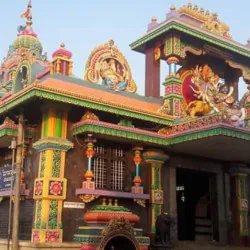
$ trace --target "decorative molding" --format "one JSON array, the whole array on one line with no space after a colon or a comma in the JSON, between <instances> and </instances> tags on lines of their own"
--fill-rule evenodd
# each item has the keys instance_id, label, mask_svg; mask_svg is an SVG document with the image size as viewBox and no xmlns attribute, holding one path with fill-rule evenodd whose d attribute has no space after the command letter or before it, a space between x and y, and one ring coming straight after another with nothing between
<instances>
[{"instance_id":1,"label":"decorative molding","mask_svg":"<svg viewBox=\"0 0 250 250\"><path fill-rule=\"evenodd\" d=\"M163 138L165 137L161 135L157 135L157 133L139 129L131 127L127 127L115 124L112 124L104 122L99 122L91 120L86 120L86 121L74 124L72 127L72 131L73 135L77 135L78 134L91 132L92 133L108 135L118 137L129 139L137 141L151 142L154 143L164 143Z\"/></svg>"},{"instance_id":2,"label":"decorative molding","mask_svg":"<svg viewBox=\"0 0 250 250\"><path fill-rule=\"evenodd\" d=\"M124 192L107 190L103 190L93 189L94 190L86 189L76 189L76 191L75 193L77 196L82 195L92 195L100 197L98 196L112 197L123 198L138 199L149 200L150 196L149 194L136 194L128 192Z\"/></svg>"},{"instance_id":3,"label":"decorative molding","mask_svg":"<svg viewBox=\"0 0 250 250\"><path fill-rule=\"evenodd\" d=\"M106 102L103 100L96 100L92 97L85 96L82 94L72 93L68 91L65 91L58 89L49 88L42 85L33 84L28 86L28 87L0 103L0 115L8 111L12 108L26 101L35 97L45 98L46 99L66 103L84 107L92 109L99 110L111 113L120 115L126 117L134 118L142 120L150 121L156 123L167 125L173 124L173 117L169 116L146 111L147 110L142 110L135 107L129 107L124 105L120 105L118 102L114 103Z\"/></svg>"},{"instance_id":4,"label":"decorative molding","mask_svg":"<svg viewBox=\"0 0 250 250\"><path fill-rule=\"evenodd\" d=\"M127 220L123 217L119 217L111 220L107 226L104 229L102 233L103 238L102 239L98 249L100 250L104 250L104 249L106 245L110 240L111 239L118 236L124 236L124 237L129 239L134 245L136 249L136 250L140 250L140 245L135 236L134 235L134 230L132 226L129 222L128 220Z\"/></svg>"},{"instance_id":5,"label":"decorative molding","mask_svg":"<svg viewBox=\"0 0 250 250\"><path fill-rule=\"evenodd\" d=\"M130 45L131 49L135 50L139 47L148 42L158 37L162 34L174 29L189 35L193 36L202 40L218 46L222 48L224 48L242 55L248 57L250 57L250 50L244 46L240 45L233 41L231 41L218 35L204 31L203 32L201 28L195 28L194 26L186 24L179 20L175 20L171 19L171 20L164 22L164 23L131 44Z\"/></svg>"},{"instance_id":6,"label":"decorative molding","mask_svg":"<svg viewBox=\"0 0 250 250\"><path fill-rule=\"evenodd\" d=\"M59 150L63 151L67 151L72 148L73 148L73 143L65 139L58 138L52 137L45 137L47 138L43 138L33 144L33 149L34 147L37 151L41 151L49 149Z\"/></svg>"},{"instance_id":7,"label":"decorative molding","mask_svg":"<svg viewBox=\"0 0 250 250\"><path fill-rule=\"evenodd\" d=\"M146 131L134 128L129 128L112 124L102 122L86 121L79 126L72 128L74 135L83 133L93 133L112 136L116 137L129 139L135 141L146 142L150 144L165 146L184 142L208 137L212 136L221 135L238 138L245 140L250 140L250 133L248 129L238 128L219 121L213 122L213 119L211 115L195 119L191 119L182 123L176 124L175 126L161 129L158 133ZM208 121L203 123L200 119L207 119Z\"/></svg>"}]
</instances>

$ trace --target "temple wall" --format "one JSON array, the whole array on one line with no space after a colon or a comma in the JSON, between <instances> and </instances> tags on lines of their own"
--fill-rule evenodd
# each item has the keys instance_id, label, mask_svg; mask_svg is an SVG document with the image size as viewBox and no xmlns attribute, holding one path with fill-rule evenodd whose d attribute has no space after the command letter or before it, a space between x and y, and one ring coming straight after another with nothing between
<instances>
[{"instance_id":1,"label":"temple wall","mask_svg":"<svg viewBox=\"0 0 250 250\"><path fill-rule=\"evenodd\" d=\"M66 155L66 160L65 177L68 181L67 188L67 196L65 201L70 202L81 202L79 198L75 194L76 189L81 188L82 184L84 180L84 175L87 169L87 160L86 155L84 150L85 146L84 143L80 145L75 141L73 149L69 151ZM63 237L64 241L72 241L73 237L77 230L78 226L86 226L83 220L84 214L95 205L100 205L102 202L102 197L101 197L89 203L85 203L85 209L79 209L63 208L63 217L64 233ZM135 227L142 228L146 228L147 222L146 217L147 219L147 210L136 203L130 199L118 199L119 205L123 206L129 209L134 213L140 216L141 218L140 222ZM128 162L125 180L125 187L123 191L130 192L131 188L133 184L133 180L135 172L135 167L133 161L133 155L132 151L127 153L126 157ZM141 164L141 171L140 171L143 182L144 189L144 193L149 193L149 168L147 172L146 164Z\"/></svg>"}]
</instances>

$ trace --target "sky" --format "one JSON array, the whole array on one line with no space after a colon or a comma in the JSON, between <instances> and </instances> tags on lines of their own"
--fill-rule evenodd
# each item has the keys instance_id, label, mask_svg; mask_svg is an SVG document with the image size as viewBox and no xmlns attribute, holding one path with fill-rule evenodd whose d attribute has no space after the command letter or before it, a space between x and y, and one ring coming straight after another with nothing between
<instances>
[{"instance_id":1,"label":"sky","mask_svg":"<svg viewBox=\"0 0 250 250\"><path fill-rule=\"evenodd\" d=\"M33 27L50 59L53 52L60 47L60 43L64 42L66 46L73 54L73 59L74 63L73 70L74 75L83 78L87 59L94 48L112 39L128 60L132 71L133 77L138 87L138 93L143 95L145 82L145 56L130 49L129 44L136 40L146 32L148 24L153 16L157 17L159 22L164 21L172 3L178 8L191 1L179 0L174 0L170 1L162 0L115 0L69 0L32 0ZM250 16L249 12L250 6L250 0L240 0L236 1L222 0L196 0L191 2L211 12L217 12L221 20L230 26L233 39L245 45L249 37L250 39ZM1 27L0 44L0 60L6 56L10 44L15 40L17 33L17 27L25 23L25 20L21 19L20 15L25 12L28 0L0 0L0 7L1 11L0 18ZM168 67L163 61L161 75L162 81L167 73ZM240 95L242 95L246 88L242 81L240 84Z\"/></svg>"}]
</instances>

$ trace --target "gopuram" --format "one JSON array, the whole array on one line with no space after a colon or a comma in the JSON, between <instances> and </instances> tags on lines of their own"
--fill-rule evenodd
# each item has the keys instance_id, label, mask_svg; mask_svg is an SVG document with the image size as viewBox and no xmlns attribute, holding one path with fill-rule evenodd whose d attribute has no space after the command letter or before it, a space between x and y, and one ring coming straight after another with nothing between
<instances>
[{"instance_id":1,"label":"gopuram","mask_svg":"<svg viewBox=\"0 0 250 250\"><path fill-rule=\"evenodd\" d=\"M250 41L245 45L237 43L230 35L229 27L219 19L218 15L189 4L178 9L172 6L165 19L160 23L154 17L148 26L147 33L130 45L132 50L145 54L145 96L137 95L137 86L128 61L112 40L103 42L90 53L81 79L72 75L73 69L72 53L63 44L49 57L43 51L42 45L33 29L30 1L22 17L26 19L26 25L18 27L18 33L0 67L0 249L7 249L7 238L19 237L19 249L34 249L131 250L166 249L171 247L181 249L202 249L202 245L209 245L211 250L215 247L228 246L250 247L249 211L250 183ZM239 98L239 79L249 87L243 97ZM160 76L161 62L169 71L163 83ZM164 84L164 95L160 96L160 86ZM192 242L192 246L185 248L185 242ZM17 229L12 236L12 227Z\"/></svg>"}]
</instances>

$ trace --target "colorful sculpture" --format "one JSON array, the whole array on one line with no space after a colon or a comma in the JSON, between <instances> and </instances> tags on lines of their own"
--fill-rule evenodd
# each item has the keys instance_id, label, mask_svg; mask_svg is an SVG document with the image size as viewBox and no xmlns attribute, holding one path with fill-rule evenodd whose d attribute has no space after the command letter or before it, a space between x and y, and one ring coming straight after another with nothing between
<instances>
[{"instance_id":1,"label":"colorful sculpture","mask_svg":"<svg viewBox=\"0 0 250 250\"><path fill-rule=\"evenodd\" d=\"M111 89L113 89L117 91L122 91L126 90L128 84L125 78L120 70L120 66L114 59L110 59L109 61L105 60L102 64L100 74L102 78L103 79L102 84Z\"/></svg>"},{"instance_id":2,"label":"colorful sculpture","mask_svg":"<svg viewBox=\"0 0 250 250\"><path fill-rule=\"evenodd\" d=\"M186 110L187 114L192 118L210 113L220 112L225 111L230 113L230 110L235 101L234 96L233 98L234 88L228 85L221 82L219 76L213 72L211 68L207 65L201 66L197 65L194 69L190 70L188 75L183 79L184 84L187 78L188 82L188 86L192 91L193 99L187 103ZM192 78L188 78L190 74Z\"/></svg>"},{"instance_id":3,"label":"colorful sculpture","mask_svg":"<svg viewBox=\"0 0 250 250\"><path fill-rule=\"evenodd\" d=\"M87 61L84 79L90 82L97 83L102 82L100 83L110 89L117 91L124 91L136 93L137 87L132 77L130 67L126 59L120 51L115 45L114 47L114 41L110 40L109 42L94 49L94 50L89 57L88 61Z\"/></svg>"}]
</instances>

